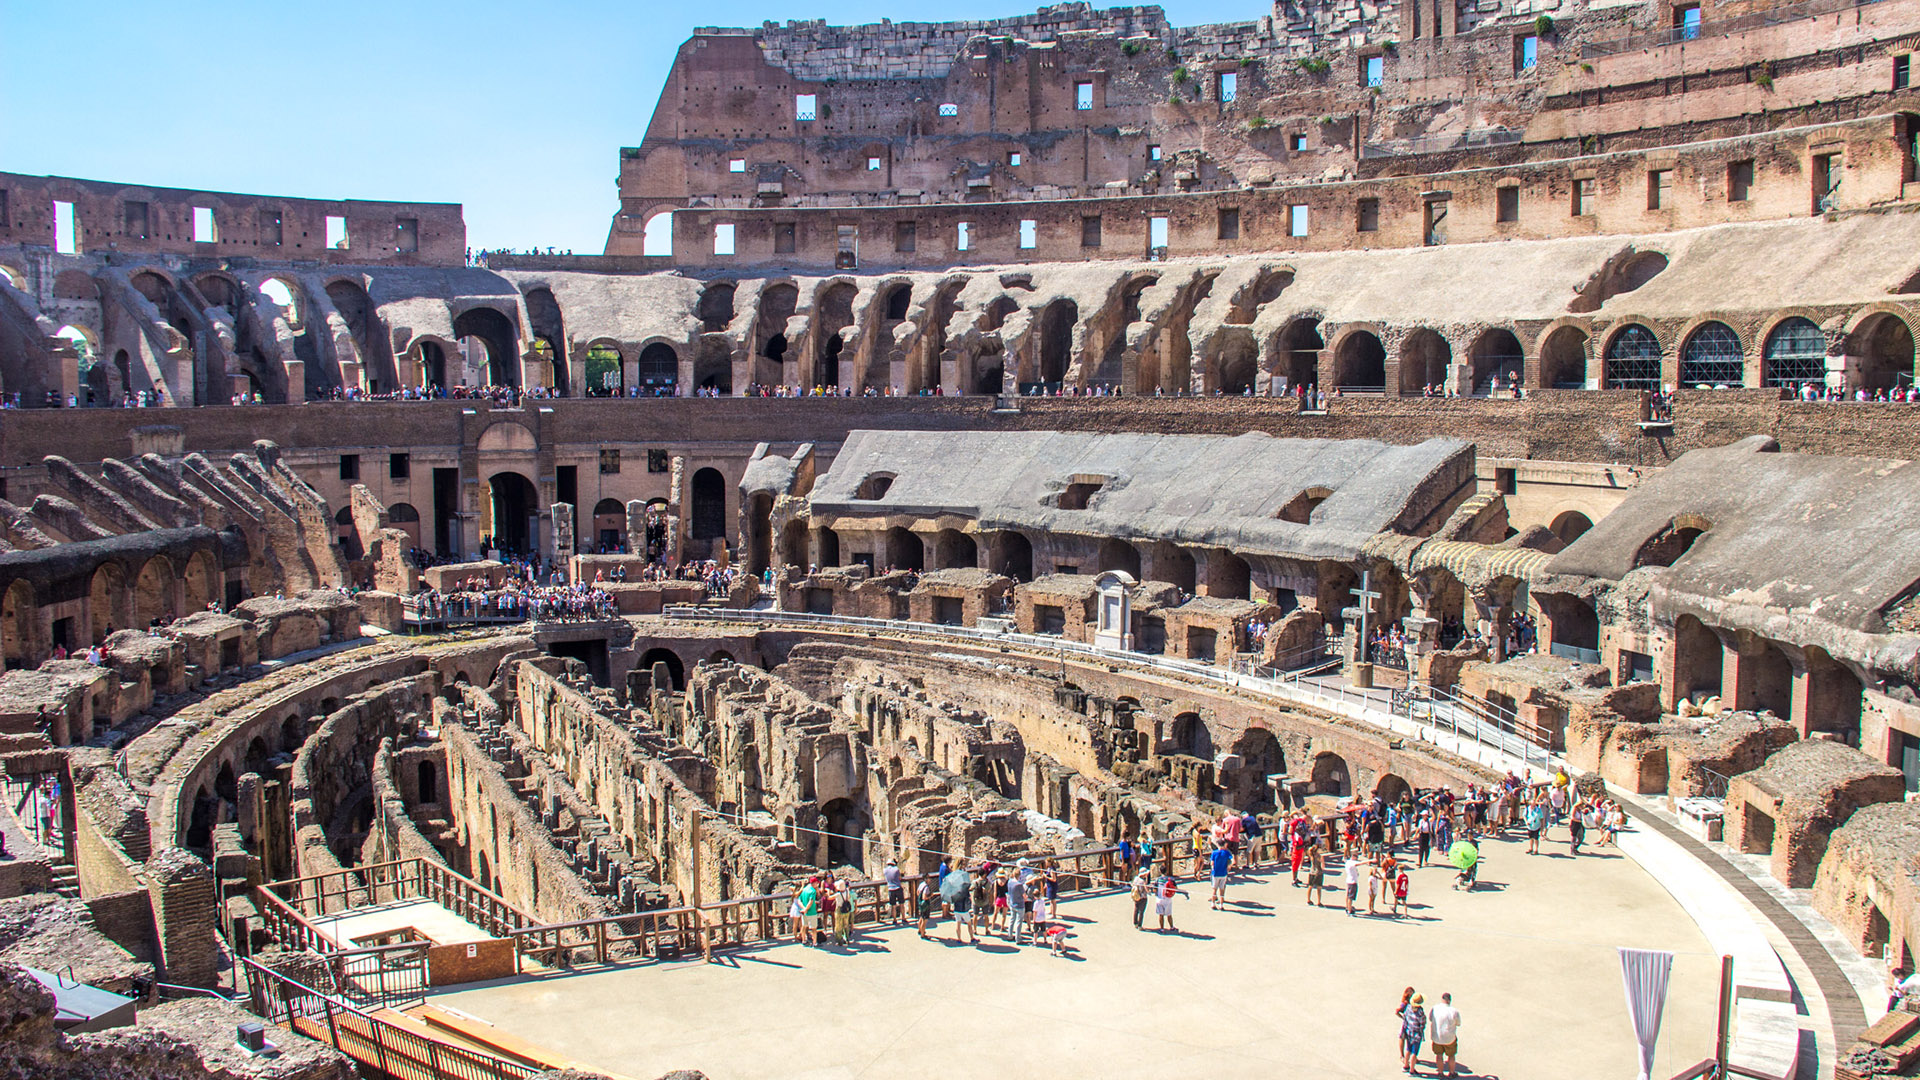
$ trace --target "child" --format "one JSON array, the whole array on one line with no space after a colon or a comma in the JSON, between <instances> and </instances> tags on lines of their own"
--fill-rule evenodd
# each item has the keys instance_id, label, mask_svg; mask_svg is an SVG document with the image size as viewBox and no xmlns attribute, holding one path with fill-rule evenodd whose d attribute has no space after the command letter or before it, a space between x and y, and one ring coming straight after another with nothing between
<instances>
[{"instance_id":1,"label":"child","mask_svg":"<svg viewBox=\"0 0 1920 1080\"><path fill-rule=\"evenodd\" d=\"M1063 957L1067 955L1065 943L1068 933L1067 925L1063 922L1053 922L1047 925L1046 936L1050 945L1050 951L1054 955Z\"/></svg>"},{"instance_id":2,"label":"child","mask_svg":"<svg viewBox=\"0 0 1920 1080\"><path fill-rule=\"evenodd\" d=\"M1402 917L1406 915L1410 882L1410 876L1406 868L1402 866L1394 880L1394 893L1393 914Z\"/></svg>"}]
</instances>

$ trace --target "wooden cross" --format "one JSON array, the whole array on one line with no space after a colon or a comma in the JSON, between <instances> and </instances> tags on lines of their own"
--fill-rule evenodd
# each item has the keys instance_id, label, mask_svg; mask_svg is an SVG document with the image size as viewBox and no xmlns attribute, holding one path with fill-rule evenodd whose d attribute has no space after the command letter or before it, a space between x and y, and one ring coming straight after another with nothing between
<instances>
[{"instance_id":1,"label":"wooden cross","mask_svg":"<svg viewBox=\"0 0 1920 1080\"><path fill-rule=\"evenodd\" d=\"M1368 617L1374 602L1380 600L1383 594L1370 588L1370 571L1363 570L1360 584L1358 588L1349 591L1360 602L1356 604L1360 611L1359 635L1360 645L1360 661L1365 662L1368 656Z\"/></svg>"}]
</instances>

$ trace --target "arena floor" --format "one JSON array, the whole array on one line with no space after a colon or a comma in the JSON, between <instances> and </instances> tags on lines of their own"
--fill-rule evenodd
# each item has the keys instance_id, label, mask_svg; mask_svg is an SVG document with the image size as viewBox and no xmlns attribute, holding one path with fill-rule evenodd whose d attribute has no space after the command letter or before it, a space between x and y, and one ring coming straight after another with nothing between
<instances>
[{"instance_id":1,"label":"arena floor","mask_svg":"<svg viewBox=\"0 0 1920 1080\"><path fill-rule=\"evenodd\" d=\"M1490 842L1478 892L1454 892L1450 868L1415 871L1409 919L1349 917L1342 910L1309 908L1285 873L1235 878L1230 912L1208 909L1205 883L1188 882L1174 912L1181 934L1137 933L1125 895L1102 895L1061 905L1074 927L1070 960L990 938L982 947L953 945L950 925L936 928L941 941L920 942L911 926L865 935L847 952L782 946L731 955L724 961L641 966L598 973L518 979L432 998L536 1044L627 1077L651 1078L677 1068L701 1069L714 1080L928 1076L1167 1077L1399 1077L1393 1010L1404 986L1414 985L1433 1003L1447 990L1463 1014L1460 1061L1478 1077L1633 1077L1636 1059L1615 946L1668 949L1677 953L1653 1075L1670 1076L1711 1053L1718 965L1705 939L1671 897L1633 861L1607 849L1569 859L1563 840L1547 855L1527 856L1521 843Z\"/></svg>"}]
</instances>

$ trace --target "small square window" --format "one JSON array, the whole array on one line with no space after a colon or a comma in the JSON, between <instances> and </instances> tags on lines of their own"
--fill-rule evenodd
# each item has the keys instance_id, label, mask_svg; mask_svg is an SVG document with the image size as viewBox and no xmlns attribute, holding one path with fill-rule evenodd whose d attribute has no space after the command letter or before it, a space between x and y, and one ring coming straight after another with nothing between
<instances>
[{"instance_id":1,"label":"small square window","mask_svg":"<svg viewBox=\"0 0 1920 1080\"><path fill-rule=\"evenodd\" d=\"M621 451L616 448L599 450L599 473L603 475L618 475L621 471Z\"/></svg>"},{"instance_id":2,"label":"small square window","mask_svg":"<svg viewBox=\"0 0 1920 1080\"><path fill-rule=\"evenodd\" d=\"M1512 495L1517 494L1517 470L1513 468L1495 468L1495 488L1497 493L1504 495Z\"/></svg>"},{"instance_id":3,"label":"small square window","mask_svg":"<svg viewBox=\"0 0 1920 1080\"><path fill-rule=\"evenodd\" d=\"M1304 204L1292 204L1288 206L1289 233L1290 237L1308 237L1308 206Z\"/></svg>"},{"instance_id":4,"label":"small square window","mask_svg":"<svg viewBox=\"0 0 1920 1080\"><path fill-rule=\"evenodd\" d=\"M866 170L872 172L881 170L882 166L882 159L878 157L870 157L867 158Z\"/></svg>"},{"instance_id":5,"label":"small square window","mask_svg":"<svg viewBox=\"0 0 1920 1080\"><path fill-rule=\"evenodd\" d=\"M1007 156L1007 163L1009 167L1017 167L1021 165L1023 160L1021 152L1009 152Z\"/></svg>"},{"instance_id":6,"label":"small square window","mask_svg":"<svg viewBox=\"0 0 1920 1080\"><path fill-rule=\"evenodd\" d=\"M1674 25L1677 31L1676 36L1678 40L1693 40L1699 37L1701 26L1701 8L1696 4L1676 7L1674 15Z\"/></svg>"},{"instance_id":7,"label":"small square window","mask_svg":"<svg viewBox=\"0 0 1920 1080\"><path fill-rule=\"evenodd\" d=\"M746 171L746 161L743 159L730 159L728 167L729 173L738 174L744 174Z\"/></svg>"},{"instance_id":8,"label":"small square window","mask_svg":"<svg viewBox=\"0 0 1920 1080\"><path fill-rule=\"evenodd\" d=\"M1538 37L1534 35L1524 35L1515 39L1514 54L1514 68L1517 73L1534 69L1537 65L1538 53Z\"/></svg>"},{"instance_id":9,"label":"small square window","mask_svg":"<svg viewBox=\"0 0 1920 1080\"><path fill-rule=\"evenodd\" d=\"M777 254L790 254L795 252L796 230L795 222L783 222L774 224L774 249Z\"/></svg>"},{"instance_id":10,"label":"small square window","mask_svg":"<svg viewBox=\"0 0 1920 1080\"><path fill-rule=\"evenodd\" d=\"M1169 218L1162 216L1150 217L1149 226L1149 249L1166 249L1169 245Z\"/></svg>"},{"instance_id":11,"label":"small square window","mask_svg":"<svg viewBox=\"0 0 1920 1080\"><path fill-rule=\"evenodd\" d=\"M670 472L670 457L667 451L663 449L648 449L647 454L647 471L651 474L663 474Z\"/></svg>"},{"instance_id":12,"label":"small square window","mask_svg":"<svg viewBox=\"0 0 1920 1080\"><path fill-rule=\"evenodd\" d=\"M938 106L938 115L942 117L958 117L958 106L954 103L943 103Z\"/></svg>"},{"instance_id":13,"label":"small square window","mask_svg":"<svg viewBox=\"0 0 1920 1080\"><path fill-rule=\"evenodd\" d=\"M1231 103L1237 99L1237 73L1231 72L1223 72L1218 75L1217 82L1217 95L1220 103Z\"/></svg>"},{"instance_id":14,"label":"small square window","mask_svg":"<svg viewBox=\"0 0 1920 1080\"><path fill-rule=\"evenodd\" d=\"M1037 221L1033 219L1022 219L1019 224L1019 248L1024 249L1034 249L1037 245Z\"/></svg>"},{"instance_id":15,"label":"small square window","mask_svg":"<svg viewBox=\"0 0 1920 1080\"><path fill-rule=\"evenodd\" d=\"M1289 138L1289 149L1294 152L1304 152L1307 147L1307 137L1305 133L1293 133Z\"/></svg>"},{"instance_id":16,"label":"small square window","mask_svg":"<svg viewBox=\"0 0 1920 1080\"><path fill-rule=\"evenodd\" d=\"M917 223L912 221L895 222L895 248L897 253L912 253L916 251L917 245Z\"/></svg>"},{"instance_id":17,"label":"small square window","mask_svg":"<svg viewBox=\"0 0 1920 1080\"><path fill-rule=\"evenodd\" d=\"M963 252L970 250L971 246L971 222L961 221L956 224L956 250Z\"/></svg>"},{"instance_id":18,"label":"small square window","mask_svg":"<svg viewBox=\"0 0 1920 1080\"><path fill-rule=\"evenodd\" d=\"M1901 54L1893 57L1892 89L1899 90L1908 88L1910 81L1910 54Z\"/></svg>"},{"instance_id":19,"label":"small square window","mask_svg":"<svg viewBox=\"0 0 1920 1080\"><path fill-rule=\"evenodd\" d=\"M1379 198L1363 198L1358 200L1356 207L1356 231L1363 232L1371 232L1378 231L1379 225Z\"/></svg>"},{"instance_id":20,"label":"small square window","mask_svg":"<svg viewBox=\"0 0 1920 1080\"><path fill-rule=\"evenodd\" d=\"M326 217L326 247L331 250L349 250L349 238L346 219L344 216L331 215Z\"/></svg>"},{"instance_id":21,"label":"small square window","mask_svg":"<svg viewBox=\"0 0 1920 1080\"><path fill-rule=\"evenodd\" d=\"M1592 205L1594 194L1595 182L1594 178L1577 178L1572 182L1571 203L1571 215L1576 216L1584 216L1592 213Z\"/></svg>"},{"instance_id":22,"label":"small square window","mask_svg":"<svg viewBox=\"0 0 1920 1080\"><path fill-rule=\"evenodd\" d=\"M1754 162L1750 159L1730 162L1728 166L1727 199L1731 202L1744 202L1750 199L1754 173Z\"/></svg>"},{"instance_id":23,"label":"small square window","mask_svg":"<svg viewBox=\"0 0 1920 1080\"><path fill-rule=\"evenodd\" d=\"M217 243L217 232L213 208L205 207L193 207L192 212L193 237L195 243Z\"/></svg>"},{"instance_id":24,"label":"small square window","mask_svg":"<svg viewBox=\"0 0 1920 1080\"><path fill-rule=\"evenodd\" d=\"M391 453L389 464L389 479L401 480L410 478L410 455L406 453Z\"/></svg>"},{"instance_id":25,"label":"small square window","mask_svg":"<svg viewBox=\"0 0 1920 1080\"><path fill-rule=\"evenodd\" d=\"M1384 56L1371 56L1363 59L1362 64L1362 86L1367 87L1379 87L1383 85L1384 79Z\"/></svg>"},{"instance_id":26,"label":"small square window","mask_svg":"<svg viewBox=\"0 0 1920 1080\"><path fill-rule=\"evenodd\" d=\"M735 226L730 223L714 225L713 244L713 254L720 255L735 255Z\"/></svg>"},{"instance_id":27,"label":"small square window","mask_svg":"<svg viewBox=\"0 0 1920 1080\"><path fill-rule=\"evenodd\" d=\"M795 121L815 121L817 117L817 95L811 94L797 94L795 98Z\"/></svg>"},{"instance_id":28,"label":"small square window","mask_svg":"<svg viewBox=\"0 0 1920 1080\"><path fill-rule=\"evenodd\" d=\"M1102 218L1097 215L1087 215L1082 217L1082 246L1092 248L1100 247L1102 242Z\"/></svg>"},{"instance_id":29,"label":"small square window","mask_svg":"<svg viewBox=\"0 0 1920 1080\"><path fill-rule=\"evenodd\" d=\"M1648 200L1647 205L1649 210L1661 210L1671 206L1672 169L1663 169L1648 171Z\"/></svg>"},{"instance_id":30,"label":"small square window","mask_svg":"<svg viewBox=\"0 0 1920 1080\"><path fill-rule=\"evenodd\" d=\"M1217 232L1219 240L1238 240L1240 236L1240 211L1236 208L1222 208L1218 211Z\"/></svg>"},{"instance_id":31,"label":"small square window","mask_svg":"<svg viewBox=\"0 0 1920 1080\"><path fill-rule=\"evenodd\" d=\"M1156 144L1150 144L1147 149L1147 159L1151 162L1160 162L1162 159L1162 149L1160 145Z\"/></svg>"},{"instance_id":32,"label":"small square window","mask_svg":"<svg viewBox=\"0 0 1920 1080\"><path fill-rule=\"evenodd\" d=\"M1496 189L1496 221L1502 223L1512 223L1519 221L1519 188L1515 186L1507 186Z\"/></svg>"},{"instance_id":33,"label":"small square window","mask_svg":"<svg viewBox=\"0 0 1920 1080\"><path fill-rule=\"evenodd\" d=\"M360 465L359 454L344 454L339 457L339 476L340 480L355 481L360 480Z\"/></svg>"},{"instance_id":34,"label":"small square window","mask_svg":"<svg viewBox=\"0 0 1920 1080\"><path fill-rule=\"evenodd\" d=\"M1084 111L1094 109L1093 93L1094 85L1091 81L1076 82L1075 93L1075 106L1076 110Z\"/></svg>"}]
</instances>

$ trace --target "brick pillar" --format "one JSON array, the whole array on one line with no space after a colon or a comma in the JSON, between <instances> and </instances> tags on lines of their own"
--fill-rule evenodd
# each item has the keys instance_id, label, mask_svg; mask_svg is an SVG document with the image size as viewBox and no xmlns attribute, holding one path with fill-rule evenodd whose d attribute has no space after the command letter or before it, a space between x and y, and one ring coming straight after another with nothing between
<instances>
[{"instance_id":1,"label":"brick pillar","mask_svg":"<svg viewBox=\"0 0 1920 1080\"><path fill-rule=\"evenodd\" d=\"M264 788L262 779L257 773L247 773L240 777L236 786L236 819L240 836L249 849L257 852L259 840L264 831Z\"/></svg>"},{"instance_id":2,"label":"brick pillar","mask_svg":"<svg viewBox=\"0 0 1920 1080\"><path fill-rule=\"evenodd\" d=\"M556 502L550 507L553 535L553 557L556 563L563 564L577 551L574 522L574 505L562 502Z\"/></svg>"},{"instance_id":3,"label":"brick pillar","mask_svg":"<svg viewBox=\"0 0 1920 1080\"><path fill-rule=\"evenodd\" d=\"M183 848L165 848L144 864L160 948L160 964L163 980L177 985L211 987L217 983L217 932L218 920L213 873L208 865Z\"/></svg>"}]
</instances>

